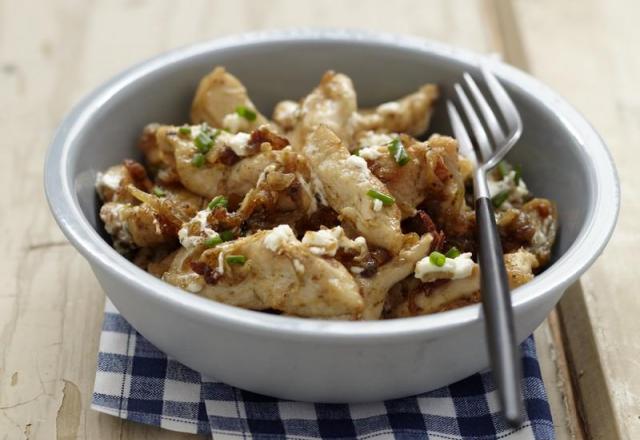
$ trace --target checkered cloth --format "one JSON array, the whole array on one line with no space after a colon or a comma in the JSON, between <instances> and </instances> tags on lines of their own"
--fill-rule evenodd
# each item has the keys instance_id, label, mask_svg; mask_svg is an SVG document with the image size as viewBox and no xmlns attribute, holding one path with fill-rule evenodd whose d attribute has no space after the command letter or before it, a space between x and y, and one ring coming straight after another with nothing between
<instances>
[{"instance_id":1,"label":"checkered cloth","mask_svg":"<svg viewBox=\"0 0 640 440\"><path fill-rule=\"evenodd\" d=\"M280 400L238 389L203 376L166 356L132 328L111 303L107 301L92 404L93 409L122 418L177 431L209 435L216 439L353 439L471 439L478 440L501 439L554 439L554 432L550 411L536 357L533 339L529 339L522 344L524 378L522 382L527 419L520 428L513 430L507 427L498 412L497 394L490 373L480 373L438 390L411 397L370 404L315 404Z\"/></svg>"}]
</instances>

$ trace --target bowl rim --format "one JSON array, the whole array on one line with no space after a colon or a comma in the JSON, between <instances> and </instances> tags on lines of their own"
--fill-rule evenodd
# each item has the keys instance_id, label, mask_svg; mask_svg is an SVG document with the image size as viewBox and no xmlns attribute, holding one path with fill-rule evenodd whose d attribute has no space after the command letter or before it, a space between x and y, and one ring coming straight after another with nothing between
<instances>
[{"instance_id":1,"label":"bowl rim","mask_svg":"<svg viewBox=\"0 0 640 440\"><path fill-rule=\"evenodd\" d=\"M147 74L163 67L214 51L245 46L328 41L345 44L370 44L434 55L477 66L484 63L502 80L530 95L558 118L579 144L590 170L594 205L575 241L558 260L532 281L514 291L512 297L514 310L532 307L538 299L558 289L564 290L588 268L604 249L616 224L620 203L620 188L613 160L603 140L583 116L559 95L533 77L493 57L478 54L441 43L410 36L355 30L333 29L293 29L266 31L240 34L178 48L151 58L125 70L102 84L78 103L61 122L48 149L44 167L44 183L46 196L51 212L66 237L91 264L137 288L151 299L162 302L195 320L216 321L242 332L261 333L267 332L291 339L347 341L369 339L380 342L380 338L399 338L432 336L483 320L480 303L436 314L382 321L333 321L266 314L220 303L182 290L154 277L122 257L92 227L82 212L75 192L69 164L74 154L74 142L87 122L111 97Z\"/></svg>"}]
</instances>

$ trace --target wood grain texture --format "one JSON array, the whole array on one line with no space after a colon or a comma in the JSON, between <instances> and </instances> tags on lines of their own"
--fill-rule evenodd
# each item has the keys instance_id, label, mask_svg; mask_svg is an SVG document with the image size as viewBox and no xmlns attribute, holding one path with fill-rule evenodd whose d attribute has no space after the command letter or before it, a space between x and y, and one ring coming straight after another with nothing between
<instances>
[{"instance_id":1,"label":"wood grain texture","mask_svg":"<svg viewBox=\"0 0 640 440\"><path fill-rule=\"evenodd\" d=\"M621 14L623 5L603 11L604 2L587 1L575 10L543 0L544 8L521 1L507 7L497 2L473 0L319 1L280 0L267 2L243 1L96 0L91 2L68 0L0 0L0 143L0 182L7 191L0 200L3 262L0 273L0 439L48 439L55 438L108 439L195 438L127 422L89 410L104 297L87 264L64 239L49 214L42 190L42 165L47 144L59 120L82 95L127 66L171 48L247 30L309 26L362 28L409 34L435 39L483 52L500 52L510 61L526 68L558 88L589 115L615 147L616 158L629 164L635 157L625 142L638 139L638 100L626 95L639 71L638 60L624 60L623 32L640 35ZM585 280L589 317L614 321L613 311L603 310L607 295L596 297L595 292L619 295L615 311L638 305L637 300L626 299L623 288L633 281L622 267L600 262ZM538 332L538 347L560 439L571 438L576 433L564 422L567 412L562 404L566 376L553 364L556 341L545 327ZM630 366L620 358L630 348L638 349L628 335L620 339L626 346L613 343L624 327L620 325L593 339L618 361L606 368L617 379L612 389L630 403L640 388L636 381L626 390L622 371ZM631 215L638 212L638 196L626 195L626 207L613 250L630 257L633 243L638 246ZM612 88L595 88L596 78L607 77L608 68L615 72L614 102L611 98ZM640 184L628 165L621 175L626 182ZM598 29L586 41L575 37L593 24ZM601 61L584 63L579 56L589 57L596 52ZM618 277L613 287L607 286L610 270ZM565 16L576 13L580 16L567 27ZM568 71L581 78L570 82ZM620 29L613 25L619 18L623 23ZM607 25L598 22L601 13Z\"/></svg>"},{"instance_id":2,"label":"wood grain texture","mask_svg":"<svg viewBox=\"0 0 640 440\"><path fill-rule=\"evenodd\" d=\"M638 218L640 211L640 175L636 170L640 155L640 96L637 92L637 81L640 76L640 30L636 24L640 13L640 3L632 0L608 2L593 0L560 2L545 0L536 2L517 1L514 8L518 17L522 17L520 28L532 73L556 89L573 103L599 131L607 143L617 166L622 187L622 204L617 228L609 245L601 257L582 279L582 291L571 291L560 304L564 326L567 330L568 349L579 372L577 382L589 435L593 438L604 439L617 438L640 439L640 320L640 297L635 290L640 283L640 273L636 268L640 246L640 232Z\"/></svg>"}]
</instances>

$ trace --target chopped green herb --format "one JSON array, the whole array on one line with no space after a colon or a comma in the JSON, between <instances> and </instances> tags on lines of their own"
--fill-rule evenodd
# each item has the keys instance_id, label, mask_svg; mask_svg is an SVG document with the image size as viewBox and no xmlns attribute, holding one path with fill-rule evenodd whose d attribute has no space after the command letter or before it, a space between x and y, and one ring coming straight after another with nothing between
<instances>
[{"instance_id":1,"label":"chopped green herb","mask_svg":"<svg viewBox=\"0 0 640 440\"><path fill-rule=\"evenodd\" d=\"M229 264L242 265L246 262L247 258L245 256L241 255L230 255L226 257L226 262Z\"/></svg>"},{"instance_id":2,"label":"chopped green herb","mask_svg":"<svg viewBox=\"0 0 640 440\"><path fill-rule=\"evenodd\" d=\"M220 195L215 197L209 202L208 207L211 210L217 207L222 207L226 208L228 204L228 201L224 196Z\"/></svg>"},{"instance_id":3,"label":"chopped green herb","mask_svg":"<svg viewBox=\"0 0 640 440\"><path fill-rule=\"evenodd\" d=\"M505 190L493 196L491 200L493 205L496 209L500 207L508 198L511 191Z\"/></svg>"},{"instance_id":4,"label":"chopped green herb","mask_svg":"<svg viewBox=\"0 0 640 440\"><path fill-rule=\"evenodd\" d=\"M521 167L520 165L516 165L514 168L515 172L514 181L515 185L518 186L520 182L521 178Z\"/></svg>"},{"instance_id":5,"label":"chopped green herb","mask_svg":"<svg viewBox=\"0 0 640 440\"><path fill-rule=\"evenodd\" d=\"M446 256L439 252L435 251L433 251L429 256L429 258L430 262L436 266L440 267L444 266L444 265L446 261Z\"/></svg>"},{"instance_id":6,"label":"chopped green herb","mask_svg":"<svg viewBox=\"0 0 640 440\"><path fill-rule=\"evenodd\" d=\"M253 121L256 120L257 116L256 112L255 112L244 106L240 106L236 107L235 112L241 117L249 121Z\"/></svg>"},{"instance_id":7,"label":"chopped green herb","mask_svg":"<svg viewBox=\"0 0 640 440\"><path fill-rule=\"evenodd\" d=\"M191 133L191 129L189 126L185 125L178 129L179 133L185 135L190 135Z\"/></svg>"},{"instance_id":8,"label":"chopped green herb","mask_svg":"<svg viewBox=\"0 0 640 440\"><path fill-rule=\"evenodd\" d=\"M193 157L191 162L194 166L199 168L203 166L205 162L205 157L204 155L200 153L196 153Z\"/></svg>"},{"instance_id":9,"label":"chopped green herb","mask_svg":"<svg viewBox=\"0 0 640 440\"><path fill-rule=\"evenodd\" d=\"M235 239L235 237L232 231L230 230L220 231L219 235L223 241L228 242L226 241L231 241Z\"/></svg>"},{"instance_id":10,"label":"chopped green herb","mask_svg":"<svg viewBox=\"0 0 640 440\"><path fill-rule=\"evenodd\" d=\"M500 178L503 179L509 174L509 170L507 165L505 161L502 161L498 163L497 168L500 175Z\"/></svg>"},{"instance_id":11,"label":"chopped green herb","mask_svg":"<svg viewBox=\"0 0 640 440\"><path fill-rule=\"evenodd\" d=\"M359 156L360 150L362 149L358 148L351 153L351 154L357 156Z\"/></svg>"},{"instance_id":12,"label":"chopped green herb","mask_svg":"<svg viewBox=\"0 0 640 440\"><path fill-rule=\"evenodd\" d=\"M157 186L154 186L152 190L153 194L158 197L162 197L166 196L166 192L161 188Z\"/></svg>"},{"instance_id":13,"label":"chopped green herb","mask_svg":"<svg viewBox=\"0 0 640 440\"><path fill-rule=\"evenodd\" d=\"M459 250L454 246L449 249L446 254L446 257L449 258L453 259L458 257L461 254Z\"/></svg>"},{"instance_id":14,"label":"chopped green herb","mask_svg":"<svg viewBox=\"0 0 640 440\"><path fill-rule=\"evenodd\" d=\"M378 191L374 189L370 189L367 193L368 196L374 199L380 200L383 204L383 205L387 206L391 205L395 203L395 198L390 195L385 194Z\"/></svg>"},{"instance_id":15,"label":"chopped green herb","mask_svg":"<svg viewBox=\"0 0 640 440\"><path fill-rule=\"evenodd\" d=\"M196 147L200 152L204 154L208 153L212 146L214 141L209 134L205 133L206 132L201 132L194 140Z\"/></svg>"},{"instance_id":16,"label":"chopped green herb","mask_svg":"<svg viewBox=\"0 0 640 440\"><path fill-rule=\"evenodd\" d=\"M389 143L388 148L389 153L398 165L403 166L407 164L411 160L405 149L402 143L399 138L395 138Z\"/></svg>"},{"instance_id":17,"label":"chopped green herb","mask_svg":"<svg viewBox=\"0 0 640 440\"><path fill-rule=\"evenodd\" d=\"M204 241L205 246L209 247L214 247L223 242L223 240L219 235L215 235L208 238Z\"/></svg>"}]
</instances>

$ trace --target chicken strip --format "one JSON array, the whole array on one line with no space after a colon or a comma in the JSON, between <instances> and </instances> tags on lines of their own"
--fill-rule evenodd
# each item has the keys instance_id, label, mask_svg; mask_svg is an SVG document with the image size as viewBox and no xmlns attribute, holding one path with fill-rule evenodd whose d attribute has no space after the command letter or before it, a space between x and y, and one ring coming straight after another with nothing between
<instances>
[{"instance_id":1,"label":"chicken strip","mask_svg":"<svg viewBox=\"0 0 640 440\"><path fill-rule=\"evenodd\" d=\"M373 109L361 110L353 123L355 132L370 130L403 133L416 137L423 135L427 129L439 94L438 87L434 84L425 84L415 92L397 100L384 103Z\"/></svg>"},{"instance_id":2,"label":"chicken strip","mask_svg":"<svg viewBox=\"0 0 640 440\"><path fill-rule=\"evenodd\" d=\"M220 302L258 310L273 309L289 315L322 318L341 318L356 319L362 311L363 301L359 291L359 287L347 270L338 261L317 256L305 245L298 240L287 225L281 225L272 230L262 231L207 250L197 257L188 258L186 250L179 253L170 270L162 277L168 282Z\"/></svg>"},{"instance_id":3,"label":"chicken strip","mask_svg":"<svg viewBox=\"0 0 640 440\"><path fill-rule=\"evenodd\" d=\"M156 132L156 137L160 145L168 145L162 149L173 151L176 172L180 181L186 188L204 197L210 198L222 194L232 198L241 199L256 183L260 174L265 167L276 160L276 154L273 150L284 148L288 144L287 140L271 132L265 127L261 127L251 133L239 133L233 134L219 130L214 130L202 125L185 127L189 132L182 133L178 127L170 126L159 127Z\"/></svg>"},{"instance_id":4,"label":"chicken strip","mask_svg":"<svg viewBox=\"0 0 640 440\"><path fill-rule=\"evenodd\" d=\"M338 136L322 124L310 136L303 150L312 170L321 182L327 202L344 220L352 223L360 234L366 238L368 243L385 248L395 254L400 250L403 240L400 224L400 210L395 204L383 205L381 201L370 197L369 193L373 191L383 194L389 194L388 190L382 182L372 174L364 160L357 156L351 155Z\"/></svg>"},{"instance_id":5,"label":"chicken strip","mask_svg":"<svg viewBox=\"0 0 640 440\"><path fill-rule=\"evenodd\" d=\"M474 265L469 276L457 279L443 278L434 282L424 283L415 278L409 278L394 286L389 295L389 299L385 307L385 318L392 318L406 317L433 313L451 309L474 303L480 301L480 274L478 265ZM510 288L513 289L533 279L533 272L538 266L537 260L534 255L523 249L521 249L513 253L504 255L505 266L507 270Z\"/></svg>"},{"instance_id":6,"label":"chicken strip","mask_svg":"<svg viewBox=\"0 0 640 440\"><path fill-rule=\"evenodd\" d=\"M356 93L350 78L344 74L328 71L323 76L319 84L302 102L299 109L293 110L299 120L294 131L289 137L295 149L301 149L307 139L322 123L349 146L353 135L353 127L350 121L357 109ZM276 108L276 115L284 112L280 106ZM280 121L285 117L279 116ZM286 124L291 125L291 121Z\"/></svg>"},{"instance_id":7,"label":"chicken strip","mask_svg":"<svg viewBox=\"0 0 640 440\"><path fill-rule=\"evenodd\" d=\"M368 320L380 319L389 289L397 283L413 273L417 261L424 257L429 251L434 237L430 234L426 234L419 238L416 234L408 234L398 255L394 257L388 262L380 267L374 276L367 278L362 276L356 278L362 290L364 299L364 304L363 319Z\"/></svg>"},{"instance_id":8,"label":"chicken strip","mask_svg":"<svg viewBox=\"0 0 640 440\"><path fill-rule=\"evenodd\" d=\"M239 80L222 67L216 67L213 71L204 77L199 84L191 108L191 121L195 124L205 122L213 127L225 129L233 133L251 131L264 124L268 123L267 119L258 111L248 96L247 90Z\"/></svg>"}]
</instances>

